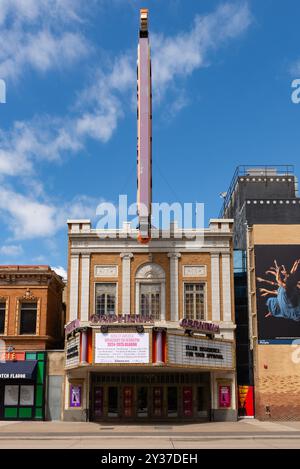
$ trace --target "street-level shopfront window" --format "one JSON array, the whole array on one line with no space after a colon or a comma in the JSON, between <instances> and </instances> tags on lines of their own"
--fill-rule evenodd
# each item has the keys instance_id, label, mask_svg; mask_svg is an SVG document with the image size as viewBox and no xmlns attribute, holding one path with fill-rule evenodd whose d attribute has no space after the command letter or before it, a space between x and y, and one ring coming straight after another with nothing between
<instances>
[{"instance_id":1,"label":"street-level shopfront window","mask_svg":"<svg viewBox=\"0 0 300 469\"><path fill-rule=\"evenodd\" d=\"M97 283L95 287L95 306L96 314L100 317L106 315L116 315L116 283Z\"/></svg>"},{"instance_id":2,"label":"street-level shopfront window","mask_svg":"<svg viewBox=\"0 0 300 469\"><path fill-rule=\"evenodd\" d=\"M4 398L4 406L34 406L34 385L12 385L8 384L10 385L5 385Z\"/></svg>"},{"instance_id":3,"label":"street-level shopfront window","mask_svg":"<svg viewBox=\"0 0 300 469\"><path fill-rule=\"evenodd\" d=\"M189 319L198 320L205 320L205 284L201 283L184 283L184 314L185 318Z\"/></svg>"},{"instance_id":4,"label":"street-level shopfront window","mask_svg":"<svg viewBox=\"0 0 300 469\"><path fill-rule=\"evenodd\" d=\"M37 302L22 302L21 304L20 323L20 334L36 334L37 312Z\"/></svg>"},{"instance_id":5,"label":"street-level shopfront window","mask_svg":"<svg viewBox=\"0 0 300 469\"><path fill-rule=\"evenodd\" d=\"M160 320L160 309L161 284L151 284L146 283L140 285L140 311L142 317L147 317L152 316L156 320Z\"/></svg>"},{"instance_id":6,"label":"street-level shopfront window","mask_svg":"<svg viewBox=\"0 0 300 469\"><path fill-rule=\"evenodd\" d=\"M5 328L5 319L6 307L6 303L4 302L0 302L0 334L4 334Z\"/></svg>"}]
</instances>

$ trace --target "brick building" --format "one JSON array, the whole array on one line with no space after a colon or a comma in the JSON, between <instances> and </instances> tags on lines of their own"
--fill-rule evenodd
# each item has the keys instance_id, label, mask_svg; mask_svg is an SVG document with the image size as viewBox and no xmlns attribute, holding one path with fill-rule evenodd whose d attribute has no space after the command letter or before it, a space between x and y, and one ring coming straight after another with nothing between
<instances>
[{"instance_id":1,"label":"brick building","mask_svg":"<svg viewBox=\"0 0 300 469\"><path fill-rule=\"evenodd\" d=\"M62 307L62 293L65 285L62 280L49 266L37 265L24 266L20 265L7 266L3 265L0 268L0 337L17 350L42 350L60 348L62 344L64 317Z\"/></svg>"},{"instance_id":2,"label":"brick building","mask_svg":"<svg viewBox=\"0 0 300 469\"><path fill-rule=\"evenodd\" d=\"M49 266L39 265L1 265L0 270L0 353L1 357L0 370L0 419L11 420L42 420L46 418L60 418L59 397L63 392L62 365L65 314L62 299L62 293L65 285L62 279ZM52 349L62 351L52 353ZM60 382L60 389L56 390Z\"/></svg>"}]
</instances>

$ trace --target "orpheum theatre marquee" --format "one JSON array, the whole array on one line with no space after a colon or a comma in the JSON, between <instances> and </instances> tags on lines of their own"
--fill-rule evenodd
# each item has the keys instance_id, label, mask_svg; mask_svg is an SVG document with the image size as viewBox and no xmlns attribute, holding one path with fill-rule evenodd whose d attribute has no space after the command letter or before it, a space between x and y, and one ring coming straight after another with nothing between
<instances>
[{"instance_id":1,"label":"orpheum theatre marquee","mask_svg":"<svg viewBox=\"0 0 300 469\"><path fill-rule=\"evenodd\" d=\"M99 321L92 317L89 327L82 327L79 320L74 321L67 326L66 333L67 337L66 344L66 368L72 368L84 363L99 365L113 364L121 366L131 364L154 365L158 364L175 367L193 367L211 370L216 369L233 370L234 364L233 341L222 339L215 339L214 335L219 333L219 326L216 324L193 320L182 320L177 329L171 328L155 327L151 317L147 320L133 316L118 315L107 319L103 318ZM90 355L88 349L93 351Z\"/></svg>"}]
</instances>

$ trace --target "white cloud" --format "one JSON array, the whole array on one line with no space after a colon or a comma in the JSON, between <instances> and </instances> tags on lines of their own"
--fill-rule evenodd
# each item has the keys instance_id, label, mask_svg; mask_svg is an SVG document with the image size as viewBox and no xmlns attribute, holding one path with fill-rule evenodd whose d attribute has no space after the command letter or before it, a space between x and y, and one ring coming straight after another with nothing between
<instances>
[{"instance_id":1,"label":"white cloud","mask_svg":"<svg viewBox=\"0 0 300 469\"><path fill-rule=\"evenodd\" d=\"M151 35L153 72L153 92L157 99L161 99L168 88L176 77L188 77L194 70L207 65L208 56L209 52L213 51L231 39L233 39L245 32L251 23L252 19L250 11L246 2L232 4L228 3L220 6L212 13L202 16L196 16L192 29L187 32L182 32L175 36L171 37L166 37L162 34L155 34Z\"/></svg>"},{"instance_id":2,"label":"white cloud","mask_svg":"<svg viewBox=\"0 0 300 469\"><path fill-rule=\"evenodd\" d=\"M118 57L106 72L100 72L94 77L92 85L86 87L80 94L74 106L72 118L66 116L66 118L46 116L38 116L30 121L16 122L11 130L5 132L0 129L0 174L11 176L22 175L31 175L36 169L36 163L42 160L55 161L61 160L65 153L75 153L84 148L85 138L91 138L105 143L110 139L118 124L118 120L124 115L124 93L129 90L135 91L135 71L131 63L132 56L125 54Z\"/></svg>"},{"instance_id":3,"label":"white cloud","mask_svg":"<svg viewBox=\"0 0 300 469\"><path fill-rule=\"evenodd\" d=\"M8 188L0 187L0 217L5 220L9 230L11 231L15 239L28 239L40 237L48 237L53 235L59 230L65 227L66 221L69 218L84 217L91 218L95 215L96 207L99 202L95 199L85 196L78 196L67 203L55 205L53 202L45 202L17 192Z\"/></svg>"},{"instance_id":4,"label":"white cloud","mask_svg":"<svg viewBox=\"0 0 300 469\"><path fill-rule=\"evenodd\" d=\"M54 271L66 281L67 279L67 272L65 268L61 266L56 266L58 267L51 267Z\"/></svg>"},{"instance_id":5,"label":"white cloud","mask_svg":"<svg viewBox=\"0 0 300 469\"><path fill-rule=\"evenodd\" d=\"M300 75L300 59L297 59L290 67L290 72L293 77L298 78Z\"/></svg>"},{"instance_id":6,"label":"white cloud","mask_svg":"<svg viewBox=\"0 0 300 469\"><path fill-rule=\"evenodd\" d=\"M87 55L91 51L91 46L81 34L74 29L74 24L81 20L80 14L84 1L81 0L1 0L0 21L0 39L1 43L0 56L0 76L5 79L18 79L25 69L29 67L44 72L52 68L59 68L67 66Z\"/></svg>"},{"instance_id":7,"label":"white cloud","mask_svg":"<svg viewBox=\"0 0 300 469\"><path fill-rule=\"evenodd\" d=\"M45 116L40 116L28 122L16 122L12 130L5 133L0 131L0 174L8 175L31 174L36 167L35 162L39 160L60 160L65 152L77 152L83 148L87 137L106 143L110 139L120 120L128 109L130 100L135 95L136 65L135 67L136 51L122 54L103 70L96 73L91 84L79 94L71 117L60 118ZM172 101L168 108L168 118L172 117L188 104L188 99L183 86L176 85L176 78L189 76L194 70L207 64L208 53L220 46L230 39L236 38L246 30L251 22L251 15L246 2L234 4L224 4L212 13L201 17L197 16L190 31L180 33L173 37L151 34L153 54L153 91L158 101L162 99L168 89L171 93L170 100ZM35 43L28 52L21 52L39 69L46 69L58 59L53 52L57 47L46 32L39 32L43 40ZM72 9L73 2L66 1L61 4L54 0L44 0L39 7L35 7L35 2L16 0L17 12L22 13L32 21L41 15L51 4L55 11L65 12L67 18L76 15L80 0L74 3L77 9ZM71 59L76 49L70 46L66 48ZM68 35L66 41L76 41L78 37ZM12 69L16 65L15 60L22 62L22 58L12 59ZM64 47L59 47L60 51L63 57Z\"/></svg>"},{"instance_id":8,"label":"white cloud","mask_svg":"<svg viewBox=\"0 0 300 469\"><path fill-rule=\"evenodd\" d=\"M0 254L1 254L5 256L15 257L19 256L23 253L23 249L21 245L3 245L0 249Z\"/></svg>"},{"instance_id":9,"label":"white cloud","mask_svg":"<svg viewBox=\"0 0 300 469\"><path fill-rule=\"evenodd\" d=\"M80 12L82 5L82 0L5 0L1 0L0 20L0 24L3 24L8 18L12 18L15 22L24 24L33 22L42 19L55 20L57 21L72 20L80 21Z\"/></svg>"},{"instance_id":10,"label":"white cloud","mask_svg":"<svg viewBox=\"0 0 300 469\"><path fill-rule=\"evenodd\" d=\"M81 92L73 108L71 117L38 116L27 122L16 122L10 131L4 132L0 130L0 175L30 177L31 197L1 185L0 191L0 215L6 222L15 239L24 239L51 236L64 226L67 218L93 217L99 201L81 196L61 205L46 199L42 186L38 180L32 178L38 170L38 161L59 161L65 153L75 153L84 148L86 138L92 138L102 142L108 142L117 127L119 121L128 109L130 100L136 92L136 50L122 54L95 74L91 85ZM82 0L2 0L0 15L0 39L2 46L0 53L0 76L21 74L26 65L40 71L44 71L70 63L88 52L89 46L81 35L72 29L71 24L81 22ZM211 14L195 18L192 29L169 38L163 35L151 34L154 90L158 102L163 98L168 90L175 96L168 108L169 118L180 111L189 101L183 85L178 86L177 79L187 77L197 69L208 64L209 54L228 41L240 36L250 26L251 18L247 2L222 5Z\"/></svg>"},{"instance_id":11,"label":"white cloud","mask_svg":"<svg viewBox=\"0 0 300 469\"><path fill-rule=\"evenodd\" d=\"M99 72L94 79L93 84L85 89L80 95L77 101L77 106L81 110L85 110L81 118L80 116L76 123L76 133L82 137L90 137L106 143L111 137L117 126L118 121L124 114L124 96L128 91L135 92L135 86L136 74L133 63L133 55L124 54L117 58L106 72Z\"/></svg>"},{"instance_id":12,"label":"white cloud","mask_svg":"<svg viewBox=\"0 0 300 469\"><path fill-rule=\"evenodd\" d=\"M66 151L71 152L79 151L82 147L82 143L74 133L74 123L65 119L49 117L50 116L41 116L28 122L15 122L13 128L9 131L4 132L0 128L0 174L12 176L21 175L26 176L34 172L35 162L43 160L58 161Z\"/></svg>"}]
</instances>

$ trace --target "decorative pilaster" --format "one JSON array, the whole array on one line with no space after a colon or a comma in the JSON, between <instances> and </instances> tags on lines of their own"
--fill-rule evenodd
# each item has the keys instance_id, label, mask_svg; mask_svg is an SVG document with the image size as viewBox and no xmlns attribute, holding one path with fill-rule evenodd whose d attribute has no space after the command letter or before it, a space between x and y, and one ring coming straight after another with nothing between
<instances>
[{"instance_id":1,"label":"decorative pilaster","mask_svg":"<svg viewBox=\"0 0 300 469\"><path fill-rule=\"evenodd\" d=\"M130 293L131 295L130 288L130 283L131 279L130 274L130 267L131 259L133 258L133 254L131 253L121 253L120 256L122 259L122 314L130 314Z\"/></svg>"},{"instance_id":2,"label":"decorative pilaster","mask_svg":"<svg viewBox=\"0 0 300 469\"><path fill-rule=\"evenodd\" d=\"M69 321L71 321L75 319L78 319L78 299L79 277L79 255L77 254L72 254L71 257L70 270L71 268L70 279L70 304L69 317Z\"/></svg>"},{"instance_id":3,"label":"decorative pilaster","mask_svg":"<svg viewBox=\"0 0 300 469\"><path fill-rule=\"evenodd\" d=\"M220 274L219 257L219 253L211 253L211 283L212 305L212 321L220 321Z\"/></svg>"},{"instance_id":4,"label":"decorative pilaster","mask_svg":"<svg viewBox=\"0 0 300 469\"><path fill-rule=\"evenodd\" d=\"M81 261L81 297L80 320L83 321L89 321L89 296L90 274L90 254L82 254Z\"/></svg>"},{"instance_id":5,"label":"decorative pilaster","mask_svg":"<svg viewBox=\"0 0 300 469\"><path fill-rule=\"evenodd\" d=\"M158 329L156 333L155 339L156 341L156 354L155 361L156 359L156 364L162 364L163 362L163 342L162 331Z\"/></svg>"},{"instance_id":6,"label":"decorative pilaster","mask_svg":"<svg viewBox=\"0 0 300 469\"><path fill-rule=\"evenodd\" d=\"M223 321L228 322L232 321L231 306L231 279L230 258L230 254L225 252L222 256L222 282L223 304Z\"/></svg>"},{"instance_id":7,"label":"decorative pilaster","mask_svg":"<svg viewBox=\"0 0 300 469\"><path fill-rule=\"evenodd\" d=\"M178 298L178 260L182 255L179 253L169 253L168 256L170 259L170 302L171 316L170 320L175 322L179 320L179 314L178 307L179 303Z\"/></svg>"},{"instance_id":8,"label":"decorative pilaster","mask_svg":"<svg viewBox=\"0 0 300 469\"><path fill-rule=\"evenodd\" d=\"M86 329L82 329L81 334L81 362L82 364L86 364L87 362L87 350L88 342L87 335L87 331Z\"/></svg>"}]
</instances>

